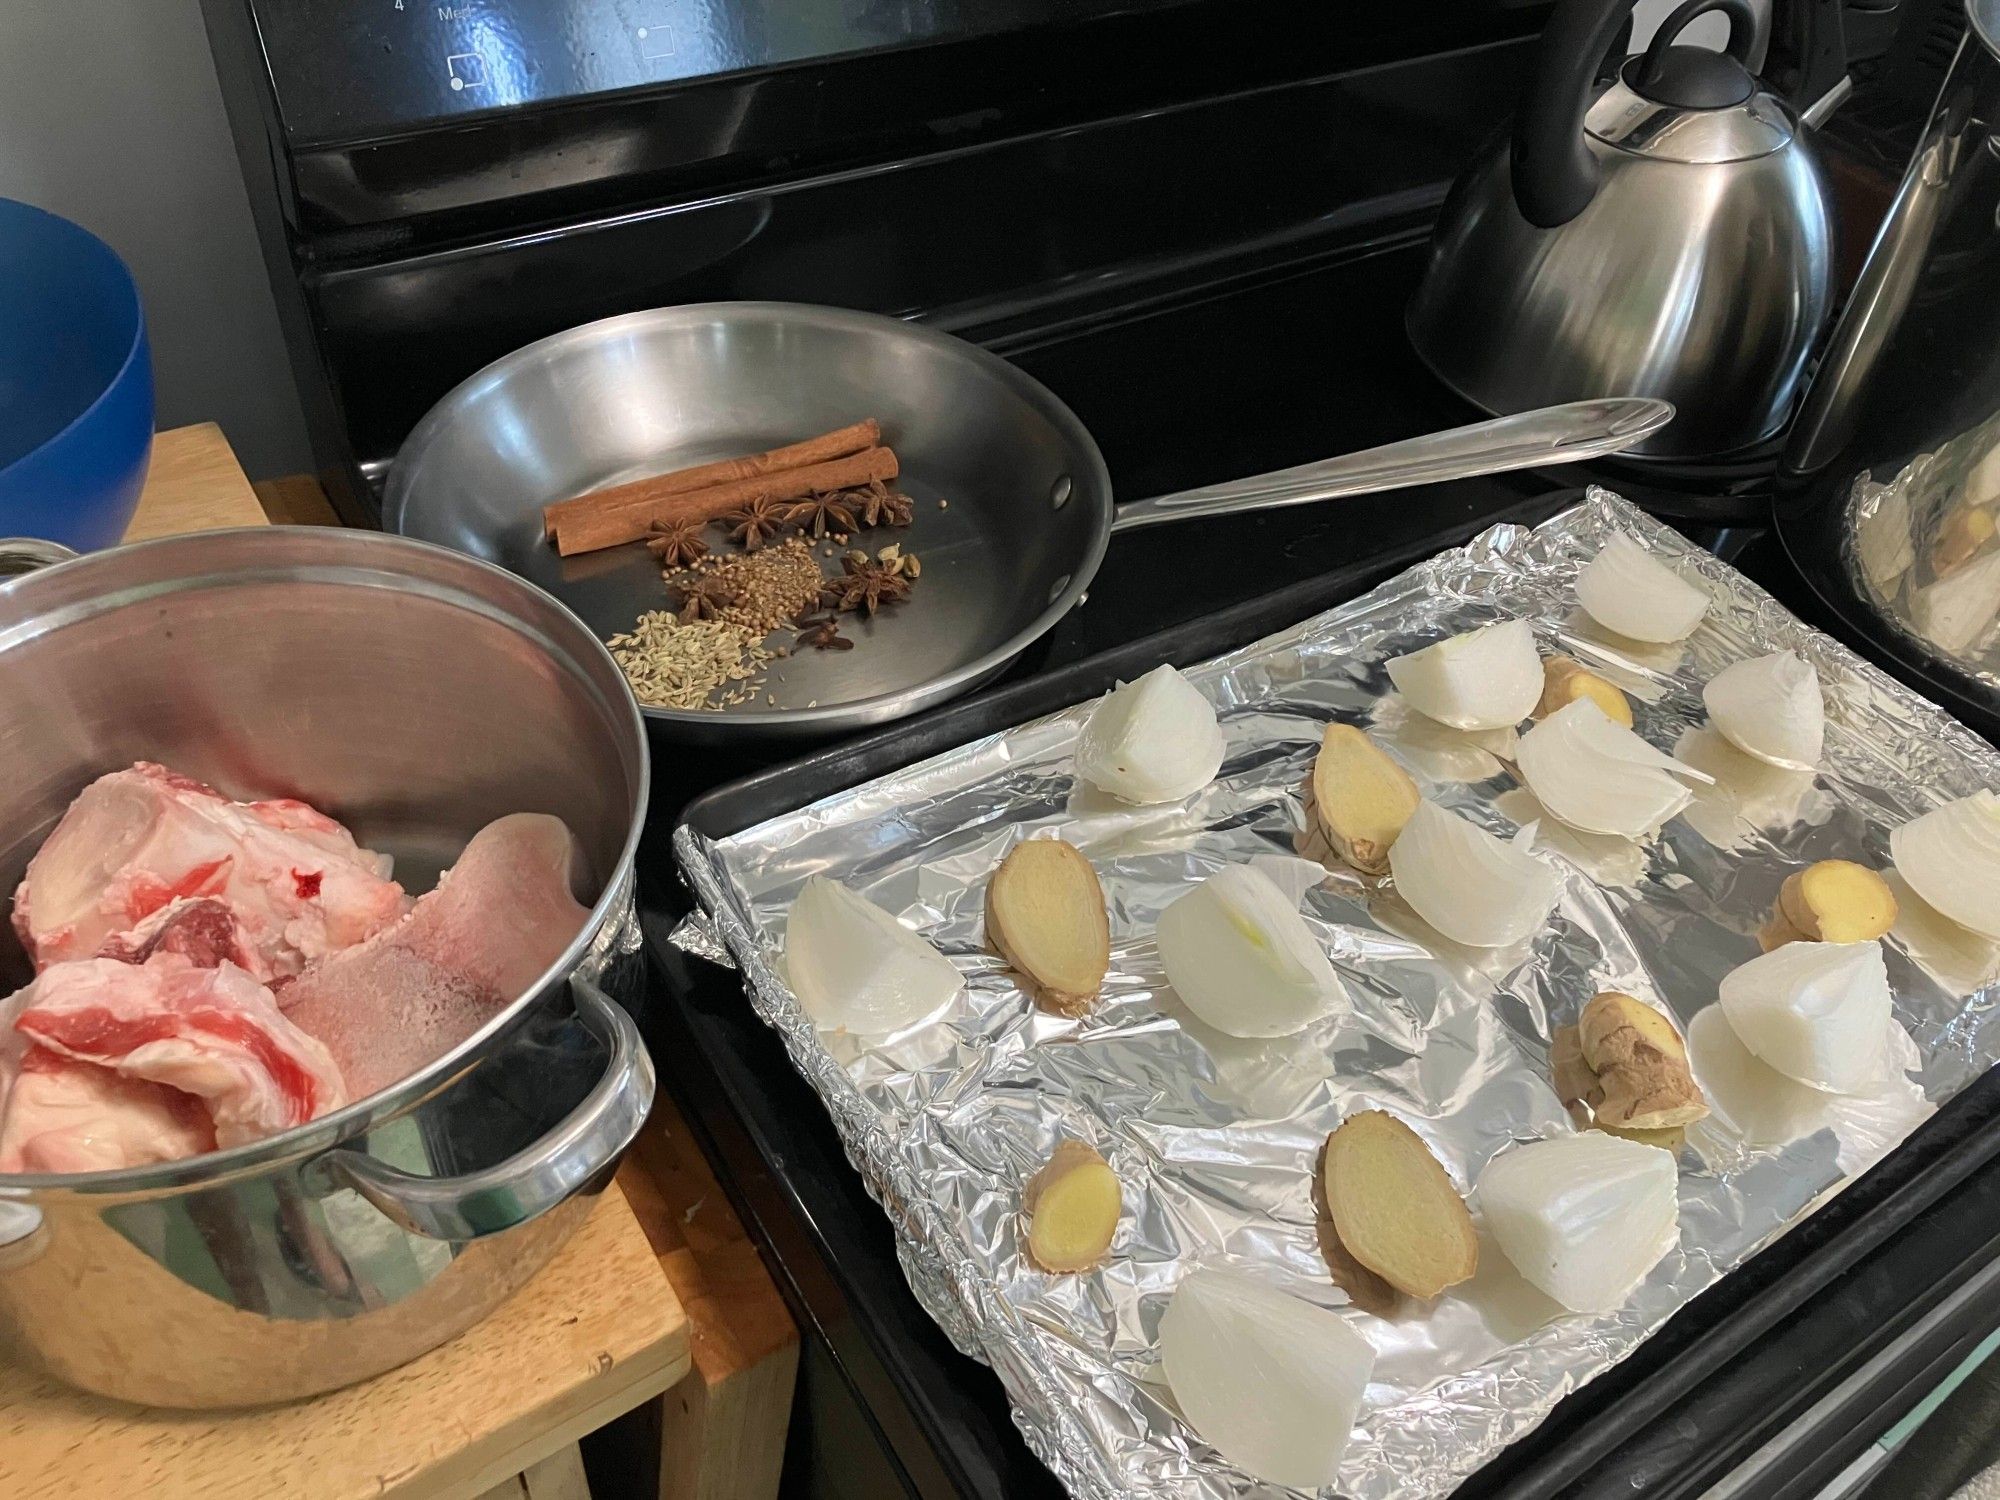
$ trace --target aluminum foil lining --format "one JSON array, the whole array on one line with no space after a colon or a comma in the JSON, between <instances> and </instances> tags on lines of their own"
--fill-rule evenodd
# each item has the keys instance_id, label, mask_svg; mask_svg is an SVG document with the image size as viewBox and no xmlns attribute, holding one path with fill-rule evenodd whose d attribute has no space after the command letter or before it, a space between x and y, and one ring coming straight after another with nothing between
<instances>
[{"instance_id":1,"label":"aluminum foil lining","mask_svg":"<svg viewBox=\"0 0 2000 1500\"><path fill-rule=\"evenodd\" d=\"M1172 1288L1190 1267L1225 1262L1346 1315L1379 1353L1337 1492L1363 1500L1441 1496L1543 1418L1558 1399L1624 1357L1690 1299L1810 1213L1996 1059L1994 951L1910 900L1887 951L1904 1073L1871 1097L1726 1092L1729 1032L1713 1002L1721 975L1758 952L1755 934L1788 872L1833 855L1887 868L1889 830L1941 801L2000 784L2000 757L1945 715L1794 617L1736 572L1604 491L1534 530L1504 524L1340 607L1188 673L1218 707L1230 750L1218 781L1184 806L1116 807L1072 782L1071 748L1091 703L997 734L715 843L683 827L677 851L707 913L745 975L751 1002L822 1097L856 1167L891 1218L909 1284L958 1347L1000 1373L1026 1441L1078 1497L1249 1497L1293 1493L1247 1478L1186 1426L1156 1365L1155 1330ZM1303 784L1327 720L1368 723L1436 799L1500 833L1540 817L1507 765L1508 736L1462 735L1409 715L1386 683L1384 659L1509 616L1530 620L1544 652L1567 651L1620 683L1634 699L1639 731L1721 779L1646 846L1539 825L1567 878L1551 927L1520 952L1467 951L1429 930L1386 888L1335 872L1303 893L1304 908L1353 997L1352 1013L1280 1041L1244 1042L1203 1027L1164 986L1151 934L1157 913L1193 881L1230 862L1264 859L1279 876L1320 880L1294 859ZM1672 1009L1717 1108L1680 1149L1680 1243L1615 1314L1570 1317L1525 1284L1488 1241L1474 1281L1386 1320L1361 1314L1331 1283L1316 1240L1312 1172L1325 1135L1351 1110L1380 1106L1417 1127L1462 1186L1509 1144L1574 1130L1549 1081L1549 1036L1598 989L1626 990ZM888 1039L817 1032L784 983L781 952L788 903L809 874L836 876L929 936L967 977L967 992L938 1019ZM1099 1010L1076 1022L1036 1011L982 941L985 880L1013 842L1054 832L1082 847L1100 871L1111 911L1114 963ZM1704 723L1699 686L1728 662L1789 646L1807 654L1823 682L1830 718L1819 774L1757 771L1718 751ZM1092 1275L1047 1276L1023 1260L1022 1185L1065 1135L1092 1141L1120 1175L1127 1208L1108 1263ZM1613 641L1573 608L1577 569L1622 531L1707 583L1715 608L1691 642L1658 648Z\"/></svg>"}]
</instances>

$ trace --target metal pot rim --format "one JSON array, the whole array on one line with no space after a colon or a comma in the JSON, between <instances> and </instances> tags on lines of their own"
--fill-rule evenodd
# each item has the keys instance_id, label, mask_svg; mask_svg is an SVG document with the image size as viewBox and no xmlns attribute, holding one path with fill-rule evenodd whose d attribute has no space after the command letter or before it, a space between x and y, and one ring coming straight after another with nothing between
<instances>
[{"instance_id":1,"label":"metal pot rim","mask_svg":"<svg viewBox=\"0 0 2000 1500\"><path fill-rule=\"evenodd\" d=\"M502 567L439 545L387 533L306 526L258 526L163 537L73 559L10 581L4 597L17 602L59 579L70 584L102 559L138 553L203 552L223 538L251 548L306 539L334 554L327 561L363 565L407 581L413 576L392 566L398 556L431 558L442 565L493 578L551 611L588 646L581 656L618 686L618 694L607 703L638 750L635 810L619 855L577 936L537 980L458 1046L417 1073L326 1116L265 1139L172 1162L90 1173L0 1175L0 1202L58 1192L139 1196L194 1187L211 1187L316 1155L374 1128L448 1086L500 1034L510 1029L528 1002L573 970L626 897L625 873L633 869L650 794L650 750L639 707L613 657L586 625L557 599ZM177 580L183 587L208 574L196 567ZM112 609L131 602L128 594L107 602Z\"/></svg>"},{"instance_id":2,"label":"metal pot rim","mask_svg":"<svg viewBox=\"0 0 2000 1500\"><path fill-rule=\"evenodd\" d=\"M400 535L411 472L434 436L481 387L565 344L588 343L611 332L728 319L740 322L805 322L833 328L875 328L890 324L911 341L941 347L987 371L1011 391L1042 410L1064 434L1088 472L1072 475L1073 494L1093 499L1099 508L1094 535L1065 586L1034 619L989 652L917 686L820 707L728 712L641 707L642 718L664 723L724 727L752 735L762 730L805 736L821 731L864 727L904 717L951 697L995 673L1052 630L1086 592L1108 549L1115 497L1108 468L1090 432L1061 399L1024 370L979 345L925 324L860 310L773 300L742 300L682 304L613 315L554 333L501 356L459 383L424 415L399 448L384 485L383 524Z\"/></svg>"}]
</instances>

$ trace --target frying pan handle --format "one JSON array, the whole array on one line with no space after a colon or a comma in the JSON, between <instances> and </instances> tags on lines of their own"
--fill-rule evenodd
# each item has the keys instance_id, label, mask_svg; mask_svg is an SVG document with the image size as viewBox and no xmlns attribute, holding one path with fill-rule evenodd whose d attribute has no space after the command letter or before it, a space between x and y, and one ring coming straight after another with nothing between
<instances>
[{"instance_id":1,"label":"frying pan handle","mask_svg":"<svg viewBox=\"0 0 2000 1500\"><path fill-rule=\"evenodd\" d=\"M1271 473L1133 502L1117 509L1113 531L1193 517L1270 509L1528 468L1558 465L1624 451L1668 424L1676 408L1658 399L1617 397L1574 402L1503 417Z\"/></svg>"}]
</instances>

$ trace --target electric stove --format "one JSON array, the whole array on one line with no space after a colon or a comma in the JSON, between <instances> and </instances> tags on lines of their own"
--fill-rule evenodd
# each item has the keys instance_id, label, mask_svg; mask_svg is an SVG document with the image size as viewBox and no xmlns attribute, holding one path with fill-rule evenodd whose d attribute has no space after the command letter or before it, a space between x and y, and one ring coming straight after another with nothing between
<instances>
[{"instance_id":1,"label":"electric stove","mask_svg":"<svg viewBox=\"0 0 2000 1500\"><path fill-rule=\"evenodd\" d=\"M395 449L432 402L491 359L563 327L636 308L743 296L829 302L920 319L992 346L1054 389L1098 439L1120 497L1145 496L1268 470L1478 419L1417 364L1402 330L1429 226L1451 180L1507 115L1547 0L1446 0L1384 8L1273 0L202 0L217 68L323 482L348 521L372 524ZM726 972L686 958L667 939L685 904L666 840L685 802L763 764L654 739L655 791L639 873L652 980L642 1019L659 1068L760 1245L807 1338L785 1485L788 1495L1032 1500L1061 1491L1016 1435L997 1379L952 1349L904 1285L887 1223L847 1163L823 1110ZM981 698L1187 623L1314 612L1500 519L1540 520L1589 477L1628 491L1792 601L1800 596L1758 536L1765 456L1719 470L1524 473L1116 536L1088 597ZM1860 1295L1877 1284L1954 1288L1945 1329L1918 1351L1933 1365L1996 1317L1929 1243L1829 1305L1808 1336L1742 1357L1843 1373L1866 1351L1873 1382L1790 1448L1762 1424L1768 1496L1792 1496L1910 1388L1913 1354L1888 1355L1884 1340L1947 1303L1908 1292L1889 1313ZM2000 1181L1979 1180L1934 1215L1961 1262L1985 1252L2000 1220ZM1671 1431L1611 1481L1644 1488L1641 1472L1688 1472ZM1833 1396L1801 1374L1799 1402L1763 1414L1777 1421ZM903 729L915 754L939 732L934 716Z\"/></svg>"}]
</instances>

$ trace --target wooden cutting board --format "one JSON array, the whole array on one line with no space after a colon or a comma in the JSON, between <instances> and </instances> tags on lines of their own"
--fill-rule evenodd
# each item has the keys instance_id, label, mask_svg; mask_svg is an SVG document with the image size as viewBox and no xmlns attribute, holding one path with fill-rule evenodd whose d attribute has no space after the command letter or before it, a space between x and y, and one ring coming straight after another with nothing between
<instances>
[{"instance_id":1,"label":"wooden cutting board","mask_svg":"<svg viewBox=\"0 0 2000 1500\"><path fill-rule=\"evenodd\" d=\"M219 427L212 422L157 433L144 488L124 540L131 541L201 530L270 524L266 515Z\"/></svg>"},{"instance_id":2,"label":"wooden cutting board","mask_svg":"<svg viewBox=\"0 0 2000 1500\"><path fill-rule=\"evenodd\" d=\"M687 1319L621 1192L613 1184L575 1236L534 1280L484 1322L439 1350L366 1383L293 1405L229 1413L176 1412L136 1407L79 1393L18 1367L0 1366L0 1495L10 1500L89 1500L97 1496L174 1500L380 1500L468 1500L678 1382L691 1363Z\"/></svg>"}]
</instances>

